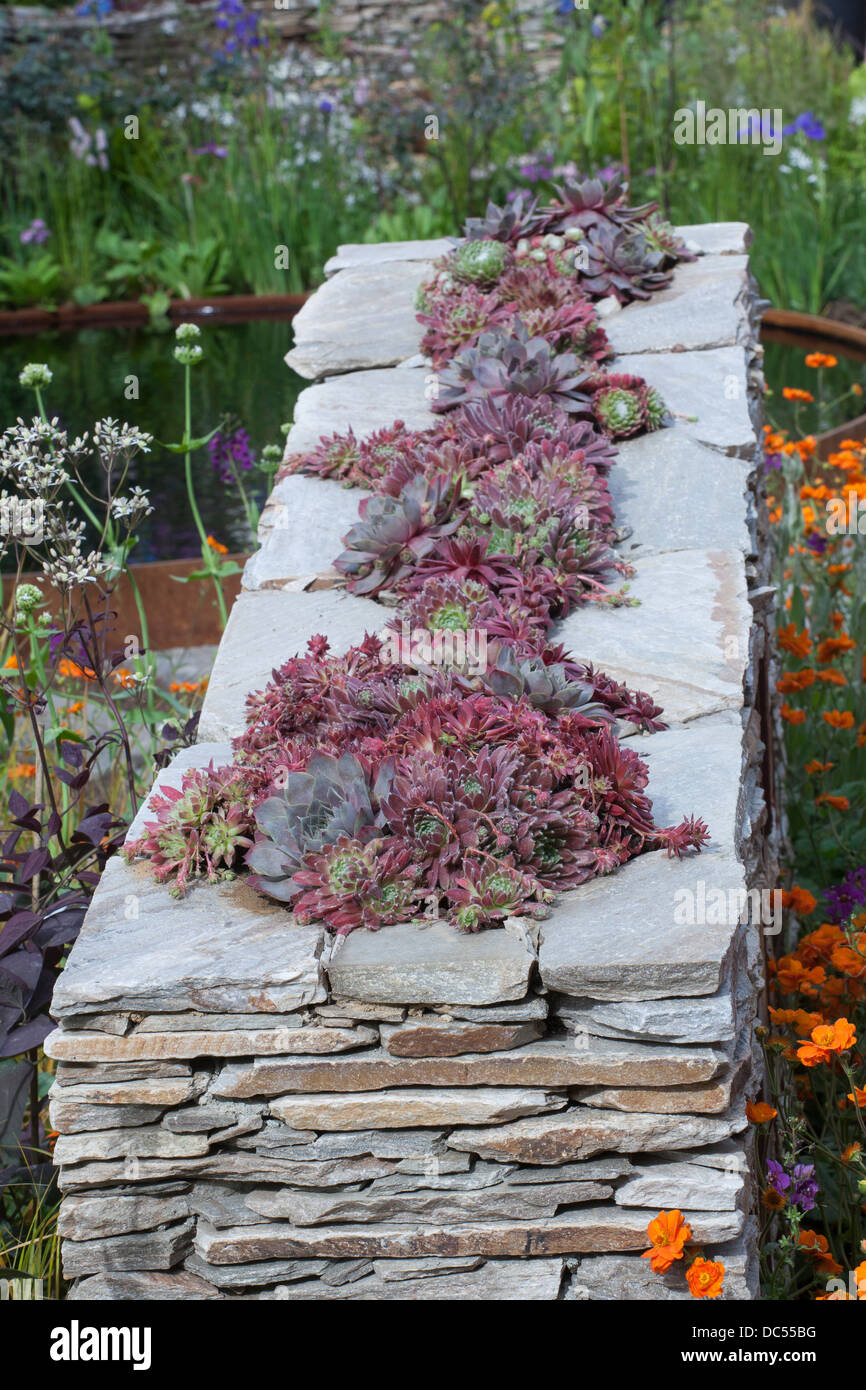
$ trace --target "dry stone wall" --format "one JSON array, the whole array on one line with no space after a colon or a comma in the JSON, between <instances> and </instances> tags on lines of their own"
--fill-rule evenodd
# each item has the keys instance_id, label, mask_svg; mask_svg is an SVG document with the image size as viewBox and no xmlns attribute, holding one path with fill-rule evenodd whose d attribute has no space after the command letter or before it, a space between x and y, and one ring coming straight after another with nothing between
<instances>
[{"instance_id":1,"label":"dry stone wall","mask_svg":"<svg viewBox=\"0 0 866 1390\"><path fill-rule=\"evenodd\" d=\"M637 372L660 390L676 415L671 429L623 443L610 479L640 608L582 608L558 626L557 641L663 704L670 729L639 738L658 824L695 812L708 820L713 838L703 855L677 860L655 851L558 898L549 918L466 936L442 922L356 931L336 945L239 881L195 888L177 902L142 863L110 862L54 998L58 1028L45 1045L59 1065L50 1105L63 1198L60 1220L64 1265L78 1299L687 1299L682 1270L658 1277L641 1258L648 1220L662 1207L685 1210L695 1239L726 1264L725 1298L756 1297L756 1252L744 1103L758 1083L751 1033L762 981L761 927L701 910L714 894L775 884L775 830L766 752L767 625L771 612L764 517L757 497L760 364L744 225L680 228L704 254L675 271L670 289L605 318L620 370ZM158 783L178 786L185 767L230 761L230 741L243 730L245 697L320 631L338 654L385 625L381 606L335 587L332 563L362 495L330 481L294 475L276 485L215 663L196 746L180 754ZM302 393L287 448L293 453L350 424L360 437L399 418L416 428L432 422L412 300L440 243L342 247L325 284L298 317L291 366L317 382ZM684 889L691 894L696 920L679 921Z\"/></svg>"}]
</instances>

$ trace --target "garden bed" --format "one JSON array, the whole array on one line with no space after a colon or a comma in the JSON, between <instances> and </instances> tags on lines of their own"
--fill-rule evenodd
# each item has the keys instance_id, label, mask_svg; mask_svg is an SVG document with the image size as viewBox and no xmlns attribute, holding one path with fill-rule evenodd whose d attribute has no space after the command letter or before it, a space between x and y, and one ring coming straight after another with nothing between
<instances>
[{"instance_id":1,"label":"garden bed","mask_svg":"<svg viewBox=\"0 0 866 1390\"><path fill-rule=\"evenodd\" d=\"M195 886L179 904L143 863L110 862L54 998L59 1027L46 1048L61 1063L51 1105L61 1172L64 1261L79 1298L552 1299L688 1297L682 1275L654 1276L641 1258L649 1218L660 1207L684 1209L695 1241L726 1264L725 1297L755 1297L756 1264L743 1101L757 1086L750 1036L761 983L762 925L728 909L700 918L707 899L774 885L778 825L768 773L767 525L756 496L760 372L755 366L757 328L742 225L680 228L706 254L675 271L671 287L604 320L620 371L639 375L664 396L675 417L669 429L622 442L609 482L638 607L583 606L560 621L553 639L663 706L669 729L643 736L626 720L620 737L647 762L654 819L665 826L683 814L706 815L712 836L699 857L669 858L660 846L558 898L546 920L514 913L502 928L460 936L447 921L410 921L329 940L319 920L302 925L240 881ZM196 746L177 758L158 786L179 786L185 767L225 763L246 724L245 702L286 658L323 632L337 657L381 628L388 612L371 598L336 589L331 563L356 516L358 492L296 473L276 484L214 667ZM332 278L297 319L292 365L309 378L329 374L301 395L286 454L314 451L321 436L352 428L361 440L401 419L409 430L430 428L429 369L420 358L411 298L431 269L423 248L343 248ZM677 918L684 894L698 918ZM144 810L129 833L135 841L150 813Z\"/></svg>"}]
</instances>

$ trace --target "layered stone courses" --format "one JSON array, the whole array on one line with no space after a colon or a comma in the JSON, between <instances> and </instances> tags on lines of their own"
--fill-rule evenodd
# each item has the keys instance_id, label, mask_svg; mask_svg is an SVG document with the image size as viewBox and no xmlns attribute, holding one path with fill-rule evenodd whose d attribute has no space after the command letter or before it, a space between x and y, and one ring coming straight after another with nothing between
<instances>
[{"instance_id":1,"label":"layered stone courses","mask_svg":"<svg viewBox=\"0 0 866 1390\"><path fill-rule=\"evenodd\" d=\"M662 703L670 730L638 738L658 823L703 814L713 838L702 856L678 861L651 852L557 900L548 920L462 937L443 922L356 932L335 944L237 881L172 898L143 865L111 861L55 994L56 1030L45 1046L59 1064L50 1104L60 1170L62 1259L76 1299L686 1299L681 1267L660 1278L641 1259L648 1221L661 1207L685 1210L696 1240L726 1263L725 1299L756 1296L756 1253L743 1103L757 1085L751 1036L762 962L760 926L738 918L744 892L774 883L775 836L762 788L762 726L757 701L772 605L767 600L766 522L756 496L760 368L746 226L724 224L680 229L702 258L675 271L670 290L605 318L620 369L646 376L676 412L672 428L622 444L611 478L623 553L634 565L638 609L582 608L560 625L554 639ZM229 762L246 697L319 631L339 653L386 624L382 607L341 590L332 563L364 493L332 481L293 476L275 486L217 657L202 716L200 740L156 779L177 787L186 767ZM411 295L447 242L340 247L325 284L296 319L292 366L317 382L300 395L288 453L352 426L359 438L400 418L415 429L430 425L429 366L420 358Z\"/></svg>"}]
</instances>

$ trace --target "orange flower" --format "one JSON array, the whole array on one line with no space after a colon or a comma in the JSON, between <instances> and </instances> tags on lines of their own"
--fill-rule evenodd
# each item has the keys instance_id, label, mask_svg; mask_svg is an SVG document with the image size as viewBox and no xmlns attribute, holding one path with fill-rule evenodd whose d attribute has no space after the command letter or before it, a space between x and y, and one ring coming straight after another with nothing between
<instances>
[{"instance_id":1,"label":"orange flower","mask_svg":"<svg viewBox=\"0 0 866 1390\"><path fill-rule=\"evenodd\" d=\"M769 426L765 426L765 438L764 445L766 452L770 454L777 453L783 446L785 442L784 434L776 432L772 432Z\"/></svg>"},{"instance_id":2,"label":"orange flower","mask_svg":"<svg viewBox=\"0 0 866 1390\"><path fill-rule=\"evenodd\" d=\"M36 773L36 768L35 764L23 763L7 769L7 775L10 780L16 780L30 778L34 777Z\"/></svg>"},{"instance_id":3,"label":"orange flower","mask_svg":"<svg viewBox=\"0 0 866 1390\"><path fill-rule=\"evenodd\" d=\"M815 672L810 668L805 668L799 672L786 673L776 683L776 689L783 694L793 693L807 688L815 682Z\"/></svg>"},{"instance_id":4,"label":"orange flower","mask_svg":"<svg viewBox=\"0 0 866 1390\"><path fill-rule=\"evenodd\" d=\"M815 453L817 443L814 437L810 435L801 440L796 442L795 446L796 450L800 455L802 461L804 461Z\"/></svg>"},{"instance_id":5,"label":"orange flower","mask_svg":"<svg viewBox=\"0 0 866 1390\"><path fill-rule=\"evenodd\" d=\"M811 1230L801 1230L798 1237L798 1244L805 1253L813 1257L815 1272L830 1275L836 1275L842 1272L842 1266L835 1261L829 1251L829 1246L826 1236L819 1232Z\"/></svg>"},{"instance_id":6,"label":"orange flower","mask_svg":"<svg viewBox=\"0 0 866 1390\"><path fill-rule=\"evenodd\" d=\"M207 545L219 554L224 555L228 554L228 547L215 540L213 536L208 535L206 538Z\"/></svg>"},{"instance_id":7,"label":"orange flower","mask_svg":"<svg viewBox=\"0 0 866 1390\"><path fill-rule=\"evenodd\" d=\"M857 1155L862 1151L862 1147L860 1143L855 1141L848 1145L842 1152L840 1156L843 1162L848 1163Z\"/></svg>"},{"instance_id":8,"label":"orange flower","mask_svg":"<svg viewBox=\"0 0 866 1390\"><path fill-rule=\"evenodd\" d=\"M691 1229L684 1221L682 1214L678 1209L668 1212L662 1211L648 1225L647 1232L652 1248L642 1254L642 1258L649 1258L653 1272L663 1273L670 1269L675 1260L683 1258L683 1247L691 1236Z\"/></svg>"},{"instance_id":9,"label":"orange flower","mask_svg":"<svg viewBox=\"0 0 866 1390\"><path fill-rule=\"evenodd\" d=\"M771 1007L769 1011L770 1017L775 1026L793 1026L800 1037L806 1037L813 1029L824 1022L823 1016L819 1013L811 1013L804 1010L784 1010Z\"/></svg>"},{"instance_id":10,"label":"orange flower","mask_svg":"<svg viewBox=\"0 0 866 1390\"><path fill-rule=\"evenodd\" d=\"M13 653L5 661L3 669L8 670L18 670L19 666L17 656Z\"/></svg>"},{"instance_id":11,"label":"orange flower","mask_svg":"<svg viewBox=\"0 0 866 1390\"><path fill-rule=\"evenodd\" d=\"M843 673L834 669L831 668L827 669L819 670L815 673L817 679L825 683L841 686L847 685L847 679Z\"/></svg>"},{"instance_id":12,"label":"orange flower","mask_svg":"<svg viewBox=\"0 0 866 1390\"><path fill-rule=\"evenodd\" d=\"M699 1255L686 1272L686 1278L692 1296L696 1298L717 1298L722 1294L725 1269L721 1262L707 1260Z\"/></svg>"},{"instance_id":13,"label":"orange flower","mask_svg":"<svg viewBox=\"0 0 866 1390\"><path fill-rule=\"evenodd\" d=\"M855 641L846 634L840 632L838 636L826 639L820 643L817 649L817 657L821 664L828 662L835 656L853 650L856 645Z\"/></svg>"},{"instance_id":14,"label":"orange flower","mask_svg":"<svg viewBox=\"0 0 866 1390\"><path fill-rule=\"evenodd\" d=\"M76 663L66 658L61 658L58 663L57 672L61 677L76 679L84 678L90 680L96 679L95 672L89 668L83 668Z\"/></svg>"},{"instance_id":15,"label":"orange flower","mask_svg":"<svg viewBox=\"0 0 866 1390\"><path fill-rule=\"evenodd\" d=\"M127 668L117 668L113 674L113 680L125 689L130 688L134 683L134 673Z\"/></svg>"},{"instance_id":16,"label":"orange flower","mask_svg":"<svg viewBox=\"0 0 866 1390\"><path fill-rule=\"evenodd\" d=\"M823 1024L812 1030L811 1041L802 1043L797 1051L798 1058L803 1065L808 1067L830 1062L834 1057L850 1049L856 1042L856 1034L853 1026L846 1018L840 1018L833 1025Z\"/></svg>"},{"instance_id":17,"label":"orange flower","mask_svg":"<svg viewBox=\"0 0 866 1390\"><path fill-rule=\"evenodd\" d=\"M806 968L801 961L792 956L780 958L777 965L776 976L779 987L785 994L797 992L805 994L815 994L817 986L822 985L826 978L826 971L821 965Z\"/></svg>"},{"instance_id":18,"label":"orange flower","mask_svg":"<svg viewBox=\"0 0 866 1390\"><path fill-rule=\"evenodd\" d=\"M866 970L866 934L860 932L851 945L846 942L837 946L831 953L831 962L835 969L853 977L860 977Z\"/></svg>"},{"instance_id":19,"label":"orange flower","mask_svg":"<svg viewBox=\"0 0 866 1390\"><path fill-rule=\"evenodd\" d=\"M782 906L788 908L800 916L810 915L815 909L817 905L817 899L807 890L795 886L790 890L782 890Z\"/></svg>"},{"instance_id":20,"label":"orange flower","mask_svg":"<svg viewBox=\"0 0 866 1390\"><path fill-rule=\"evenodd\" d=\"M831 710L822 712L822 719L829 725L834 728L847 729L852 728L854 724L854 717L851 711L845 710L841 711L835 710Z\"/></svg>"},{"instance_id":21,"label":"orange flower","mask_svg":"<svg viewBox=\"0 0 866 1390\"><path fill-rule=\"evenodd\" d=\"M821 794L815 798L814 803L816 807L826 804L841 812L849 810L849 802L847 797L828 794Z\"/></svg>"},{"instance_id":22,"label":"orange flower","mask_svg":"<svg viewBox=\"0 0 866 1390\"><path fill-rule=\"evenodd\" d=\"M866 743L866 721L858 727L857 745L859 747L863 747Z\"/></svg>"},{"instance_id":23,"label":"orange flower","mask_svg":"<svg viewBox=\"0 0 866 1390\"><path fill-rule=\"evenodd\" d=\"M780 714L783 720L792 725L797 725L805 723L806 719L806 715L805 711L791 707L787 703L783 703L780 709Z\"/></svg>"},{"instance_id":24,"label":"orange flower","mask_svg":"<svg viewBox=\"0 0 866 1390\"><path fill-rule=\"evenodd\" d=\"M831 770L834 766L833 762L823 763L815 758L805 765L805 770L809 775L813 775Z\"/></svg>"},{"instance_id":25,"label":"orange flower","mask_svg":"<svg viewBox=\"0 0 866 1390\"><path fill-rule=\"evenodd\" d=\"M811 368L831 368L837 365L838 360L834 355L817 352L809 353L805 358L805 365Z\"/></svg>"},{"instance_id":26,"label":"orange flower","mask_svg":"<svg viewBox=\"0 0 866 1390\"><path fill-rule=\"evenodd\" d=\"M789 623L784 627L777 630L778 643L781 649L803 660L807 657L812 647L812 640L805 630L798 634L793 623Z\"/></svg>"},{"instance_id":27,"label":"orange flower","mask_svg":"<svg viewBox=\"0 0 866 1390\"><path fill-rule=\"evenodd\" d=\"M83 710L85 706L83 701L75 701L67 707L62 712L65 717L73 715Z\"/></svg>"},{"instance_id":28,"label":"orange flower","mask_svg":"<svg viewBox=\"0 0 866 1390\"><path fill-rule=\"evenodd\" d=\"M799 388L785 387L781 390L784 400L810 403L814 401L814 396L809 392Z\"/></svg>"},{"instance_id":29,"label":"orange flower","mask_svg":"<svg viewBox=\"0 0 866 1390\"><path fill-rule=\"evenodd\" d=\"M748 1120L755 1125L762 1125L768 1123L777 1116L777 1110L765 1102L748 1102L746 1105L746 1112Z\"/></svg>"}]
</instances>

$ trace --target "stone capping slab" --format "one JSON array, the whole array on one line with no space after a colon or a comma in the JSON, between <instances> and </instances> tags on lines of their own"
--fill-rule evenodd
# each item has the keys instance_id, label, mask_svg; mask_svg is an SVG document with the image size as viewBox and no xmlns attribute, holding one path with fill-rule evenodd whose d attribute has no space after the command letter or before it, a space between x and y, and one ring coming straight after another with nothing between
<instances>
[{"instance_id":1,"label":"stone capping slab","mask_svg":"<svg viewBox=\"0 0 866 1390\"><path fill-rule=\"evenodd\" d=\"M402 419L407 428L421 430L432 427L436 419L430 404L431 383L424 371L378 369L361 371L317 382L300 393L294 410L294 422L286 440L285 457L314 448L323 436L346 432L351 426L359 440Z\"/></svg>"},{"instance_id":2,"label":"stone capping slab","mask_svg":"<svg viewBox=\"0 0 866 1390\"><path fill-rule=\"evenodd\" d=\"M297 592L264 589L257 592L242 592L233 606L217 655L199 721L199 738L221 743L239 736L246 728L245 708L248 695L264 689L271 679L273 671L291 656L304 653L311 636L327 634L333 655L341 655L364 639L366 632L379 632L387 623L388 611L374 601L347 594L344 590L330 589L312 592Z\"/></svg>"},{"instance_id":3,"label":"stone capping slab","mask_svg":"<svg viewBox=\"0 0 866 1390\"><path fill-rule=\"evenodd\" d=\"M377 1003L482 1005L522 999L527 993L536 955L524 938L504 930L470 935L457 933L448 923L439 921L428 924L405 923L377 932L358 929L343 940L328 962L327 971L332 993Z\"/></svg>"},{"instance_id":4,"label":"stone capping slab","mask_svg":"<svg viewBox=\"0 0 866 1390\"><path fill-rule=\"evenodd\" d=\"M743 683L749 655L749 634L754 616L748 601L744 561L741 553L705 549L669 552L637 558L629 592L640 605L615 610L589 604L554 626L551 640L561 644L578 659L589 660L616 679L647 692L663 707L668 724L682 723L719 711L740 709L743 702Z\"/></svg>"},{"instance_id":5,"label":"stone capping slab","mask_svg":"<svg viewBox=\"0 0 866 1390\"><path fill-rule=\"evenodd\" d=\"M740 456L754 464L760 455L754 412L754 393L751 388L751 345L713 347L702 352L636 351L617 356L613 369L642 376L661 393L674 419L674 427L696 441L722 453ZM635 443L670 439L671 432L667 429L638 439ZM690 486L687 471L680 486ZM709 499L704 510L710 514Z\"/></svg>"},{"instance_id":6,"label":"stone capping slab","mask_svg":"<svg viewBox=\"0 0 866 1390\"><path fill-rule=\"evenodd\" d=\"M324 271L327 278L343 270L359 268L399 261L417 261L430 262L448 253L459 239L444 237L430 240L415 240L378 243L352 243L339 245L337 251L325 264Z\"/></svg>"},{"instance_id":7,"label":"stone capping slab","mask_svg":"<svg viewBox=\"0 0 866 1390\"><path fill-rule=\"evenodd\" d=\"M298 926L279 904L270 902L241 881L194 885L181 905L153 876L146 860L129 865L117 856L107 864L74 949L55 989L52 1012L56 1019L101 1008L134 1012L178 1012L186 1009L219 1012L288 1011L327 999L321 959L325 936L320 925Z\"/></svg>"},{"instance_id":8,"label":"stone capping slab","mask_svg":"<svg viewBox=\"0 0 866 1390\"><path fill-rule=\"evenodd\" d=\"M748 342L752 333L748 313L750 294L747 256L732 255L703 257L692 263L681 263L674 269L670 286L653 295L649 300L636 302L605 320L605 328L613 351L618 355L643 352L700 351Z\"/></svg>"},{"instance_id":9,"label":"stone capping slab","mask_svg":"<svg viewBox=\"0 0 866 1390\"><path fill-rule=\"evenodd\" d=\"M295 346L286 356L286 363L298 374L309 379L363 369L394 365L416 353L419 335L414 308L415 295L432 270L429 261L393 261L369 263L338 271L315 292L293 319Z\"/></svg>"}]
</instances>

